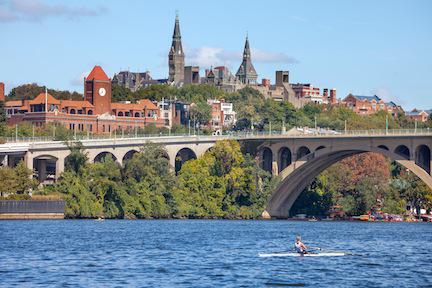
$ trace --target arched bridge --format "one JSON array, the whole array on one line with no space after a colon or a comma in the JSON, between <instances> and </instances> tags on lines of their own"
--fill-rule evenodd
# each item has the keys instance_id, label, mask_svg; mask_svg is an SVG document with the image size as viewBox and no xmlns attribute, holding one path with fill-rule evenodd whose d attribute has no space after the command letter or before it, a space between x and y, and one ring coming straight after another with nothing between
<instances>
[{"instance_id":1,"label":"arched bridge","mask_svg":"<svg viewBox=\"0 0 432 288\"><path fill-rule=\"evenodd\" d=\"M320 173L333 164L349 156L367 152L375 152L380 153L404 166L415 174L432 188L431 164L432 132L428 130L396 131L389 131L351 131L343 133L315 134L241 134L221 136L183 136L145 137L102 139L85 139L81 140L88 154L89 161L96 162L109 155L121 165L126 160L131 157L147 142L162 143L165 147L167 152L166 156L174 170L179 171L184 162L201 156L219 140L228 139L235 139L240 141L245 151L255 155L262 168L275 175L280 175L283 180L271 196L266 210L264 214L268 217L284 218L288 216L289 210L303 189ZM47 141L29 141L0 144L0 160L3 165L14 165L22 158L27 167L33 170L41 182L55 181L64 169L64 163L70 152L67 146L63 142Z\"/></svg>"},{"instance_id":2,"label":"arched bridge","mask_svg":"<svg viewBox=\"0 0 432 288\"><path fill-rule=\"evenodd\" d=\"M310 184L317 175L333 164L347 157L367 152L374 152L379 153L404 166L415 174L432 188L431 165L431 159L432 137L427 135L358 135L354 136L347 135L335 137L307 137L279 138L275 137L264 141L252 140L248 141L256 141L257 153L262 168L275 175L279 174L282 179L280 184L270 197L266 211L263 215L268 217L283 218L288 217L289 210L305 187Z\"/></svg>"}]
</instances>

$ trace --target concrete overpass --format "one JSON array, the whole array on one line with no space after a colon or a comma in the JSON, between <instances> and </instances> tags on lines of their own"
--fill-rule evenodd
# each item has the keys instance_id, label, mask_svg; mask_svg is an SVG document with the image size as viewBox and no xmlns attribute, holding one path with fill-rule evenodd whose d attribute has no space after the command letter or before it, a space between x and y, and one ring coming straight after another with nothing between
<instances>
[{"instance_id":1,"label":"concrete overpass","mask_svg":"<svg viewBox=\"0 0 432 288\"><path fill-rule=\"evenodd\" d=\"M120 165L138 151L142 145L148 142L161 143L166 147L166 156L177 172L184 162L202 155L214 145L216 141L226 139L234 139L240 141L245 151L255 156L261 167L274 175L280 175L282 179L281 183L271 196L266 210L263 215L269 217L285 218L294 202L304 188L320 173L331 165L347 157L367 152L377 152L401 164L414 173L432 188L431 164L432 130L382 130L306 133L302 132L277 134L265 133L243 133L220 136L196 136L192 135L145 137L134 137L91 139L80 139L86 149L90 161L100 161L105 155L111 155ZM16 141L0 144L0 159L4 165L14 165L22 158L27 167L35 171L38 179L43 182L55 181L63 171L65 160L69 153L67 146L62 142L48 141L41 139L20 139L23 141Z\"/></svg>"}]
</instances>

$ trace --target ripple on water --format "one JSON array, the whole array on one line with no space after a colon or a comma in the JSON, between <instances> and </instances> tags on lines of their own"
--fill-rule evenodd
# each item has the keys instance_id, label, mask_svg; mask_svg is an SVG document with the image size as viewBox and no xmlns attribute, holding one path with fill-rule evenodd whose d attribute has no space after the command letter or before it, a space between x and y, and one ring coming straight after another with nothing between
<instances>
[{"instance_id":1,"label":"ripple on water","mask_svg":"<svg viewBox=\"0 0 432 288\"><path fill-rule=\"evenodd\" d=\"M432 275L429 264L432 248L432 225L425 223L383 223L321 222L311 223L282 221L122 221L2 221L0 227L0 240L2 244L0 251L0 276L2 286L30 286L113 287L131 286L192 287L260 287L407 287L431 287ZM260 258L258 252L288 251L297 233L301 233L305 242L331 250L346 251L353 254L345 257L304 257Z\"/></svg>"}]
</instances>

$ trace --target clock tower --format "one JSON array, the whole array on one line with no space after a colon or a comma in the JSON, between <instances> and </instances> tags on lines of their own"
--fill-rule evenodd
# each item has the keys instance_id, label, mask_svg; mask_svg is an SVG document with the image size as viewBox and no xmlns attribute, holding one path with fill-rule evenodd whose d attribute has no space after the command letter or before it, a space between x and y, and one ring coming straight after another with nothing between
<instances>
[{"instance_id":1,"label":"clock tower","mask_svg":"<svg viewBox=\"0 0 432 288\"><path fill-rule=\"evenodd\" d=\"M85 79L84 88L84 99L88 101L95 106L94 110L94 114L97 115L105 114L106 113L111 114L111 96L112 92L111 85L111 81L109 78L100 66L95 66L93 69Z\"/></svg>"}]
</instances>

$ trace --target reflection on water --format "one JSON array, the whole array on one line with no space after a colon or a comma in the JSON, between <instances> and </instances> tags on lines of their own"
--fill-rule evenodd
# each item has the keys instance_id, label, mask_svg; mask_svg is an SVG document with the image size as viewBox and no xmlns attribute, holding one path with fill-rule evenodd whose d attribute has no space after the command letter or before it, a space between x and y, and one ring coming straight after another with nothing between
<instances>
[{"instance_id":1,"label":"reflection on water","mask_svg":"<svg viewBox=\"0 0 432 288\"><path fill-rule=\"evenodd\" d=\"M430 265L432 256L432 225L428 223L380 223L324 222L178 220L132 221L97 221L60 220L56 221L0 221L0 286L83 286L112 287L116 286L197 287L211 286L282 287L415 287L432 285L432 270ZM286 257L264 258L258 257L258 253L284 252L291 248L296 234L301 234L306 244L322 247L329 251L346 251L354 255L340 257Z\"/></svg>"}]
</instances>

